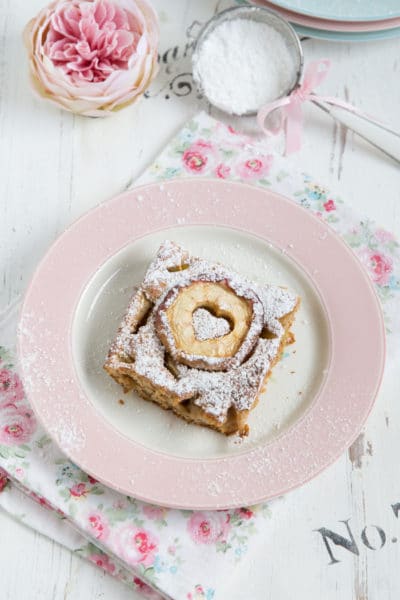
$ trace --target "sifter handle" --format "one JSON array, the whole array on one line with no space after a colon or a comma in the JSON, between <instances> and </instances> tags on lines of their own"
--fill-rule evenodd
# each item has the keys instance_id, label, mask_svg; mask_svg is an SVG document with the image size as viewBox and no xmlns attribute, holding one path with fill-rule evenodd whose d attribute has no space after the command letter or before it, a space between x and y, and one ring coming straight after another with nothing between
<instances>
[{"instance_id":1,"label":"sifter handle","mask_svg":"<svg viewBox=\"0 0 400 600\"><path fill-rule=\"evenodd\" d=\"M357 114L346 109L335 106L328 105L318 100L313 99L312 102L321 109L323 110L340 123L348 128L396 161L400 163L400 133L393 130L385 125L372 120L365 115Z\"/></svg>"}]
</instances>

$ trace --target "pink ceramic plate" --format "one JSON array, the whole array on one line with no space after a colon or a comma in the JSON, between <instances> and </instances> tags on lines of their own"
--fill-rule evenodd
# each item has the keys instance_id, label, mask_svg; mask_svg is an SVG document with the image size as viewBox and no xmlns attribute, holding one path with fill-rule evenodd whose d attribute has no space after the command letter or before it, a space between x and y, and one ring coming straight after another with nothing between
<instances>
[{"instance_id":1,"label":"pink ceramic plate","mask_svg":"<svg viewBox=\"0 0 400 600\"><path fill-rule=\"evenodd\" d=\"M244 184L200 179L173 181L141 187L106 202L77 221L52 246L35 273L23 305L19 334L19 353L25 387L38 417L64 452L85 471L118 491L157 504L190 509L217 509L257 503L303 484L335 460L354 441L371 409L380 384L384 363L384 331L379 303L370 280L348 247L324 224L301 207L279 195ZM296 341L276 368L264 394L250 418L251 435L243 442L186 423L166 411L131 394L122 398L120 388L102 371L102 363L132 289L139 282L160 241L167 238L183 243L194 253L219 260L256 280L286 285L302 296L302 303L294 328Z\"/></svg>"},{"instance_id":2,"label":"pink ceramic plate","mask_svg":"<svg viewBox=\"0 0 400 600\"><path fill-rule=\"evenodd\" d=\"M344 21L323 19L295 12L275 5L274 3L267 0L253 0L252 3L256 5L268 7L278 13L292 23L316 29L331 31L346 32L350 33L382 31L392 29L396 27L400 27L400 17L396 17L382 20L361 22L359 21Z\"/></svg>"}]
</instances>

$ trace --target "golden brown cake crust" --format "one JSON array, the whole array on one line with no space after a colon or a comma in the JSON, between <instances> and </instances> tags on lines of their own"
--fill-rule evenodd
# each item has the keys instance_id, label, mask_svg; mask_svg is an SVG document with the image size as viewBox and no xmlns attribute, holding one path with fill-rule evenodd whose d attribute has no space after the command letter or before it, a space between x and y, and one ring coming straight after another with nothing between
<instances>
[{"instance_id":1,"label":"golden brown cake crust","mask_svg":"<svg viewBox=\"0 0 400 600\"><path fill-rule=\"evenodd\" d=\"M210 427L226 435L237 433L247 436L248 430L247 419L250 412L257 405L260 394L274 366L280 359L285 346L295 340L290 330L300 303L299 297L277 286L258 286L232 273L220 265L189 256L187 252L172 242L164 242L147 272L143 283L132 299L115 340L110 349L104 368L126 391L134 390L144 399L157 403L162 408L172 410L180 417L189 422ZM177 287L190 286L193 281L220 281L232 279L239 292L250 288L262 307L262 323L255 343L248 350L240 363L226 370L210 371L190 366L171 353L169 346L157 330L157 317L159 308L168 294ZM195 303L196 308L201 307L201 301ZM207 307L207 296L203 307Z\"/></svg>"}]
</instances>

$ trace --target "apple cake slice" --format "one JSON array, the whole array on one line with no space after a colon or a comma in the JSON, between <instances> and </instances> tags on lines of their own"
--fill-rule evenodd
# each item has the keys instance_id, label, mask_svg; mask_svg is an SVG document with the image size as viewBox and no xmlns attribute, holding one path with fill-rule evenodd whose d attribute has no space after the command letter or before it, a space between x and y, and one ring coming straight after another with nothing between
<instances>
[{"instance_id":1,"label":"apple cake slice","mask_svg":"<svg viewBox=\"0 0 400 600\"><path fill-rule=\"evenodd\" d=\"M259 394L272 368L280 358L285 345L292 343L294 338L290 330L300 301L296 295L282 287L268 285L258 286L221 265L193 256L174 242L164 241L147 271L143 282L132 298L115 340L110 349L104 368L126 391L134 390L143 398L173 411L188 422L211 427L227 435L238 432L242 436L248 433L247 419L250 411L256 406Z\"/></svg>"}]
</instances>

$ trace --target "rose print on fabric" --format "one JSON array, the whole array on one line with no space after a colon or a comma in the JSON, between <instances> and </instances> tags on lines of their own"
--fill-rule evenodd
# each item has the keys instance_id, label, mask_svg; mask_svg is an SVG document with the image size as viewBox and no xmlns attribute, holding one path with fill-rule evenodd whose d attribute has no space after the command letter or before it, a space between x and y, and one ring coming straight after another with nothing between
<instances>
[{"instance_id":1,"label":"rose print on fabric","mask_svg":"<svg viewBox=\"0 0 400 600\"><path fill-rule=\"evenodd\" d=\"M236 168L236 172L238 176L245 180L256 179L261 179L269 174L273 161L273 155L257 155L239 163Z\"/></svg>"},{"instance_id":2,"label":"rose print on fabric","mask_svg":"<svg viewBox=\"0 0 400 600\"><path fill-rule=\"evenodd\" d=\"M99 540L104 541L109 537L110 531L108 520L102 515L100 511L93 511L88 514L87 520L88 524L87 527L90 534L94 537Z\"/></svg>"},{"instance_id":3,"label":"rose print on fabric","mask_svg":"<svg viewBox=\"0 0 400 600\"><path fill-rule=\"evenodd\" d=\"M359 255L362 261L366 266L374 282L380 286L384 286L388 284L393 270L393 263L392 259L381 252L372 250L368 248L366 248L359 253Z\"/></svg>"},{"instance_id":4,"label":"rose print on fabric","mask_svg":"<svg viewBox=\"0 0 400 600\"><path fill-rule=\"evenodd\" d=\"M217 177L224 179L228 178L231 172L231 170L230 166L220 163L221 164L217 165L215 173L216 173Z\"/></svg>"},{"instance_id":5,"label":"rose print on fabric","mask_svg":"<svg viewBox=\"0 0 400 600\"><path fill-rule=\"evenodd\" d=\"M226 541L230 528L229 519L230 521L230 515L226 512L194 512L190 518L187 527L190 535L195 542L202 544L212 544L218 541Z\"/></svg>"},{"instance_id":6,"label":"rose print on fabric","mask_svg":"<svg viewBox=\"0 0 400 600\"><path fill-rule=\"evenodd\" d=\"M330 212L336 210L336 206L334 200L332 199L330 199L323 203L323 206L326 212Z\"/></svg>"},{"instance_id":7,"label":"rose print on fabric","mask_svg":"<svg viewBox=\"0 0 400 600\"><path fill-rule=\"evenodd\" d=\"M148 585L139 578L138 577L134 577L133 581L135 585L135 589L137 589L143 596L149 600L161 600L161 599L160 595L156 592Z\"/></svg>"},{"instance_id":8,"label":"rose print on fabric","mask_svg":"<svg viewBox=\"0 0 400 600\"><path fill-rule=\"evenodd\" d=\"M4 490L8 482L8 477L6 472L4 469L0 468L0 493Z\"/></svg>"},{"instance_id":9,"label":"rose print on fabric","mask_svg":"<svg viewBox=\"0 0 400 600\"><path fill-rule=\"evenodd\" d=\"M234 512L235 515L241 519L247 520L251 519L254 515L254 512L248 508L239 508L241 509L236 509Z\"/></svg>"},{"instance_id":10,"label":"rose print on fabric","mask_svg":"<svg viewBox=\"0 0 400 600\"><path fill-rule=\"evenodd\" d=\"M36 428L36 420L32 411L28 408L23 406L18 408L14 405L11 404L0 409L0 444L4 444L6 446L11 446L23 444L29 442Z\"/></svg>"},{"instance_id":11,"label":"rose print on fabric","mask_svg":"<svg viewBox=\"0 0 400 600\"><path fill-rule=\"evenodd\" d=\"M152 520L162 520L165 518L167 511L165 508L160 507L148 504L144 504L143 507L143 512L146 517Z\"/></svg>"},{"instance_id":12,"label":"rose print on fabric","mask_svg":"<svg viewBox=\"0 0 400 600\"><path fill-rule=\"evenodd\" d=\"M196 585L193 592L189 592L186 597L187 597L187 600L213 600L216 591L210 588L205 589L203 586L198 584L199 585Z\"/></svg>"},{"instance_id":13,"label":"rose print on fabric","mask_svg":"<svg viewBox=\"0 0 400 600\"><path fill-rule=\"evenodd\" d=\"M379 228L375 230L375 238L380 242L384 244L387 243L393 243L396 247L397 243L397 242L395 237L393 233L388 231L381 228Z\"/></svg>"},{"instance_id":14,"label":"rose print on fabric","mask_svg":"<svg viewBox=\"0 0 400 600\"><path fill-rule=\"evenodd\" d=\"M10 404L16 404L24 399L24 392L21 380L17 374L8 369L2 368L0 360L0 409Z\"/></svg>"},{"instance_id":15,"label":"rose print on fabric","mask_svg":"<svg viewBox=\"0 0 400 600\"><path fill-rule=\"evenodd\" d=\"M94 553L88 556L89 560L108 573L113 574L116 569L115 565L106 554L102 553L102 554L98 553Z\"/></svg>"},{"instance_id":16,"label":"rose print on fabric","mask_svg":"<svg viewBox=\"0 0 400 600\"><path fill-rule=\"evenodd\" d=\"M216 152L214 146L209 142L202 139L199 139L185 150L182 157L183 164L186 170L192 174L203 174L207 166L210 167L210 165L214 160Z\"/></svg>"},{"instance_id":17,"label":"rose print on fabric","mask_svg":"<svg viewBox=\"0 0 400 600\"><path fill-rule=\"evenodd\" d=\"M77 483L72 486L69 490L71 496L77 498L81 498L86 496L89 492L84 483Z\"/></svg>"},{"instance_id":18,"label":"rose print on fabric","mask_svg":"<svg viewBox=\"0 0 400 600\"><path fill-rule=\"evenodd\" d=\"M158 541L154 535L142 528L136 527L135 525L127 524L114 533L114 544L118 555L122 557L129 565L143 565L145 568L151 566L154 562L158 546Z\"/></svg>"}]
</instances>

